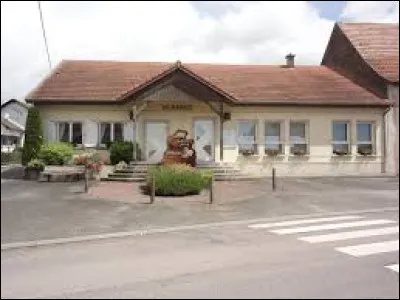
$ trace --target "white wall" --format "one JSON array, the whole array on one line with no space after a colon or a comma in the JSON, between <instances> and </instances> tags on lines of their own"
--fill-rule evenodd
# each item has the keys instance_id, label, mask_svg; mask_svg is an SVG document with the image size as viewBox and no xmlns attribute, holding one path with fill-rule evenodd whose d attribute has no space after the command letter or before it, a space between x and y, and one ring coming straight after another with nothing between
<instances>
[{"instance_id":1,"label":"white wall","mask_svg":"<svg viewBox=\"0 0 400 300\"><path fill-rule=\"evenodd\" d=\"M390 100L394 100L395 104L389 111L386 116L386 160L385 167L387 172L391 174L399 174L399 85L388 85L388 97Z\"/></svg>"}]
</instances>

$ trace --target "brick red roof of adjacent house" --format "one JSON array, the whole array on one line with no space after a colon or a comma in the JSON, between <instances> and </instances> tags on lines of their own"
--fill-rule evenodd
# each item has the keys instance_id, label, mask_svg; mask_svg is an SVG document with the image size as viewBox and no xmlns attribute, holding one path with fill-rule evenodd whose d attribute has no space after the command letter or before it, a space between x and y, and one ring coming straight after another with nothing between
<instances>
[{"instance_id":1,"label":"brick red roof of adjacent house","mask_svg":"<svg viewBox=\"0 0 400 300\"><path fill-rule=\"evenodd\" d=\"M297 66L290 68L267 65L230 65L157 63L102 61L78 61L69 60L61 62L49 76L34 90L27 96L26 100L34 103L49 102L53 103L72 102L119 102L123 95L144 85L150 80L174 67L190 71L202 79L208 86L228 95L238 104L305 104L328 105L386 105L390 103L385 99L381 99L344 77L324 66Z\"/></svg>"},{"instance_id":2,"label":"brick red roof of adjacent house","mask_svg":"<svg viewBox=\"0 0 400 300\"><path fill-rule=\"evenodd\" d=\"M399 82L399 24L366 23L339 23L338 25L365 61L382 77L391 82Z\"/></svg>"}]
</instances>

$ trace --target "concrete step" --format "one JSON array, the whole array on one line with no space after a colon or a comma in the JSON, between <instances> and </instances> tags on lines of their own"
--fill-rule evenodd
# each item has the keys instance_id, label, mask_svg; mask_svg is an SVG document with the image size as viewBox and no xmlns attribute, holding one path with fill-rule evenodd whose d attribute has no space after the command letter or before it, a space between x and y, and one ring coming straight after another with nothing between
<instances>
[{"instance_id":1,"label":"concrete step","mask_svg":"<svg viewBox=\"0 0 400 300\"><path fill-rule=\"evenodd\" d=\"M134 173L147 173L147 169L134 169L126 168L128 169L123 169L115 170L114 173L129 173L133 174Z\"/></svg>"},{"instance_id":2,"label":"concrete step","mask_svg":"<svg viewBox=\"0 0 400 300\"><path fill-rule=\"evenodd\" d=\"M107 177L105 178L101 178L101 181L111 181L128 182L144 182L145 180L145 178L131 177L126 178L116 177L118 178L111 177Z\"/></svg>"},{"instance_id":3,"label":"concrete step","mask_svg":"<svg viewBox=\"0 0 400 300\"><path fill-rule=\"evenodd\" d=\"M144 174L130 173L111 173L107 176L114 178L145 178L147 174L143 173Z\"/></svg>"}]
</instances>

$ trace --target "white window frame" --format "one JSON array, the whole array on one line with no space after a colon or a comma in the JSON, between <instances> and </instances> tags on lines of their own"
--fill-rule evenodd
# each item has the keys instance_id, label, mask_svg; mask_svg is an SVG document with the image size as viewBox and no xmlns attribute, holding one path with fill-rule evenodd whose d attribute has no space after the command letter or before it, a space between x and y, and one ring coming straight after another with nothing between
<instances>
[{"instance_id":1,"label":"white window frame","mask_svg":"<svg viewBox=\"0 0 400 300\"><path fill-rule=\"evenodd\" d=\"M122 140L126 140L124 139L125 123L122 121L99 121L98 124L98 142L100 147L106 147L106 144L102 144L101 141L101 124L110 124L110 142L113 143L114 141L114 128L115 124L121 124L122 130Z\"/></svg>"},{"instance_id":2,"label":"white window frame","mask_svg":"<svg viewBox=\"0 0 400 300\"><path fill-rule=\"evenodd\" d=\"M81 124L81 128L82 142L81 144L77 144L76 147L82 147L83 143L83 138L84 122L82 121L55 121L56 129L56 140L59 142L61 142L59 132L59 127L60 123L67 123L69 128L69 137L68 142L71 143L73 142L73 125L74 123L78 123Z\"/></svg>"},{"instance_id":3,"label":"white window frame","mask_svg":"<svg viewBox=\"0 0 400 300\"><path fill-rule=\"evenodd\" d=\"M298 143L293 143L291 135L291 129L292 123L304 123L305 129L305 135L304 139L306 147L306 150L304 155L308 155L310 150L309 139L309 120L305 120L301 119L297 120L295 119L291 119L293 120L289 120L288 136L289 146L289 153L291 156L295 156L295 155L292 151L293 145Z\"/></svg>"},{"instance_id":4,"label":"white window frame","mask_svg":"<svg viewBox=\"0 0 400 300\"><path fill-rule=\"evenodd\" d=\"M371 145L372 150L370 155L375 155L376 153L376 126L375 121L365 120L358 120L357 119L355 129L356 127L356 151L357 155L363 155L358 152L359 150L359 146L364 144L365 145ZM358 139L358 125L361 124L370 124L371 128L371 140L366 142L365 141L361 142Z\"/></svg>"},{"instance_id":5,"label":"white window frame","mask_svg":"<svg viewBox=\"0 0 400 300\"><path fill-rule=\"evenodd\" d=\"M254 145L253 143L254 154L251 155L257 155L258 153L257 135L258 133L258 123L259 123L257 119L241 119L236 121L237 125L236 132L237 145L239 154L242 154L240 147L241 143L240 142L241 135L240 137L239 132L240 123L250 122L254 124L255 128L254 133Z\"/></svg>"},{"instance_id":6,"label":"white window frame","mask_svg":"<svg viewBox=\"0 0 400 300\"><path fill-rule=\"evenodd\" d=\"M331 124L331 138L332 154L336 154L333 152L335 151L334 146L337 145L347 145L347 154L345 155L350 155L352 151L351 138L351 121L349 120L333 120ZM337 123L342 123L346 124L346 134L347 140L345 141L335 141L334 138L334 124Z\"/></svg>"},{"instance_id":7,"label":"white window frame","mask_svg":"<svg viewBox=\"0 0 400 300\"><path fill-rule=\"evenodd\" d=\"M279 138L278 145L280 145L280 153L279 151L278 155L284 155L285 153L285 141L284 143L285 137L285 131L284 124L285 124L283 120L264 120L263 127L264 125L264 154L267 154L268 149L267 144L267 125L270 124L279 124Z\"/></svg>"}]
</instances>

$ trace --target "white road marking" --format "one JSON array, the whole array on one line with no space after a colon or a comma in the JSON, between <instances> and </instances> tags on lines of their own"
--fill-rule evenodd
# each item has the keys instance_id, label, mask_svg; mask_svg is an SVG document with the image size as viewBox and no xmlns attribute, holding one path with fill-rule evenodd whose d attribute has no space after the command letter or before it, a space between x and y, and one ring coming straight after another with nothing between
<instances>
[{"instance_id":1,"label":"white road marking","mask_svg":"<svg viewBox=\"0 0 400 300\"><path fill-rule=\"evenodd\" d=\"M371 221L364 220L366 221L361 221L342 223L329 224L300 227L288 228L284 229L272 230L270 232L281 235L288 234L299 233L303 233L315 231L325 230L338 229L343 228L358 227L372 225L386 224L395 223L395 221L387 220L369 220Z\"/></svg>"},{"instance_id":2,"label":"white road marking","mask_svg":"<svg viewBox=\"0 0 400 300\"><path fill-rule=\"evenodd\" d=\"M387 241L375 243L363 244L353 246L341 247L335 248L337 251L351 255L356 257L389 252L398 251L399 249L399 240L394 240L390 241Z\"/></svg>"},{"instance_id":3,"label":"white road marking","mask_svg":"<svg viewBox=\"0 0 400 300\"><path fill-rule=\"evenodd\" d=\"M364 218L360 216L355 216L349 215L351 216L328 217L324 218L308 219L306 219L290 221L277 222L273 223L259 224L254 224L247 226L250 228L265 228L276 227L287 226L305 224L309 224L322 222L335 221L352 220Z\"/></svg>"},{"instance_id":4,"label":"white road marking","mask_svg":"<svg viewBox=\"0 0 400 300\"><path fill-rule=\"evenodd\" d=\"M399 273L399 264L395 264L386 266L385 267L394 271L398 273Z\"/></svg>"},{"instance_id":5,"label":"white road marking","mask_svg":"<svg viewBox=\"0 0 400 300\"><path fill-rule=\"evenodd\" d=\"M304 241L311 243L319 243L336 241L352 239L353 238L367 237L372 236L385 235L399 233L399 229L398 225L393 227L387 227L372 229L361 230L355 231L342 232L329 234L319 235L303 237L297 239Z\"/></svg>"}]
</instances>

